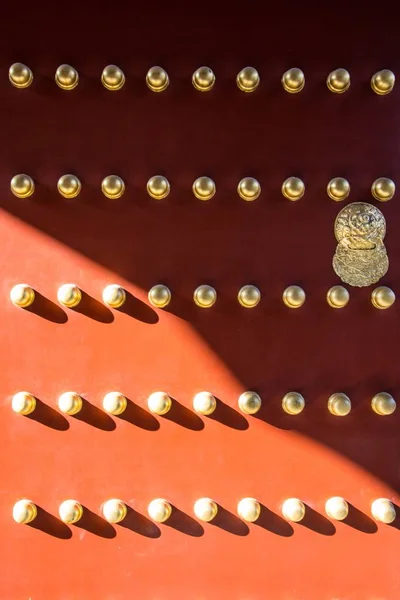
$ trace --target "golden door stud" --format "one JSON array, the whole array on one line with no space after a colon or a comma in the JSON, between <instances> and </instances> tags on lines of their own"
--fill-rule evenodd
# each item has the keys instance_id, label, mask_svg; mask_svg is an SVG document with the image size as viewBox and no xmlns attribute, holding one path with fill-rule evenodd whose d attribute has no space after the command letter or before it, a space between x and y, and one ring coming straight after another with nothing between
<instances>
[{"instance_id":1,"label":"golden door stud","mask_svg":"<svg viewBox=\"0 0 400 600\"><path fill-rule=\"evenodd\" d=\"M71 283L67 283L62 285L57 292L57 298L59 303L69 308L73 308L77 306L80 302L82 298L82 294L81 291L77 285Z\"/></svg>"},{"instance_id":2,"label":"golden door stud","mask_svg":"<svg viewBox=\"0 0 400 600\"><path fill-rule=\"evenodd\" d=\"M122 286L115 284L110 284L104 288L102 294L103 302L108 306L116 309L121 307L125 303L126 299L126 293Z\"/></svg>"},{"instance_id":3,"label":"golden door stud","mask_svg":"<svg viewBox=\"0 0 400 600\"><path fill-rule=\"evenodd\" d=\"M374 74L371 79L371 86L374 92L379 95L384 95L388 94L393 90L395 82L395 75L390 69L384 69Z\"/></svg>"},{"instance_id":4,"label":"golden door stud","mask_svg":"<svg viewBox=\"0 0 400 600\"><path fill-rule=\"evenodd\" d=\"M290 308L300 308L304 303L306 299L306 295L303 289L296 285L292 285L287 287L283 293L282 299L285 305Z\"/></svg>"},{"instance_id":5,"label":"golden door stud","mask_svg":"<svg viewBox=\"0 0 400 600\"><path fill-rule=\"evenodd\" d=\"M110 523L115 524L119 523L126 517L127 513L127 506L122 500L113 498L106 501L102 506L102 513L105 520Z\"/></svg>"},{"instance_id":6,"label":"golden door stud","mask_svg":"<svg viewBox=\"0 0 400 600\"><path fill-rule=\"evenodd\" d=\"M371 507L371 513L373 517L376 521L381 522L386 524L390 524L394 522L396 518L396 510L394 505L389 499L385 498L378 498L372 502Z\"/></svg>"},{"instance_id":7,"label":"golden door stud","mask_svg":"<svg viewBox=\"0 0 400 600\"><path fill-rule=\"evenodd\" d=\"M35 410L36 406L36 399L30 392L22 391L15 394L12 399L12 409L15 413L20 414L25 416L31 414Z\"/></svg>"},{"instance_id":8,"label":"golden door stud","mask_svg":"<svg viewBox=\"0 0 400 600\"><path fill-rule=\"evenodd\" d=\"M260 410L262 403L261 397L255 392L251 391L247 391L242 393L239 397L238 402L239 409L244 413L249 415L256 414Z\"/></svg>"},{"instance_id":9,"label":"golden door stud","mask_svg":"<svg viewBox=\"0 0 400 600\"><path fill-rule=\"evenodd\" d=\"M209 522L214 519L218 512L218 506L216 502L209 498L205 497L206 498L201 498L196 501L194 505L194 513L196 517L200 520L205 522Z\"/></svg>"},{"instance_id":10,"label":"golden door stud","mask_svg":"<svg viewBox=\"0 0 400 600\"><path fill-rule=\"evenodd\" d=\"M195 411L199 414L206 416L212 414L215 410L217 405L216 398L210 393L206 391L196 393L193 399L193 407Z\"/></svg>"},{"instance_id":11,"label":"golden door stud","mask_svg":"<svg viewBox=\"0 0 400 600\"><path fill-rule=\"evenodd\" d=\"M281 189L283 196L291 201L296 201L300 199L304 196L305 190L305 185L303 181L297 177L291 176L286 179L283 183Z\"/></svg>"},{"instance_id":12,"label":"golden door stud","mask_svg":"<svg viewBox=\"0 0 400 600\"><path fill-rule=\"evenodd\" d=\"M83 514L83 508L81 504L77 501L72 499L64 500L59 507L59 514L60 518L64 523L69 524L73 524L77 522L82 518Z\"/></svg>"},{"instance_id":13,"label":"golden door stud","mask_svg":"<svg viewBox=\"0 0 400 600\"><path fill-rule=\"evenodd\" d=\"M101 187L102 192L107 198L112 199L117 199L121 197L124 193L125 189L125 184L122 178L118 176L114 175L109 175L102 180Z\"/></svg>"},{"instance_id":14,"label":"golden door stud","mask_svg":"<svg viewBox=\"0 0 400 600\"><path fill-rule=\"evenodd\" d=\"M62 64L57 68L55 76L55 80L57 84L61 89L70 91L74 89L78 84L79 80L79 76L77 71L71 66L67 64Z\"/></svg>"},{"instance_id":15,"label":"golden door stud","mask_svg":"<svg viewBox=\"0 0 400 600\"><path fill-rule=\"evenodd\" d=\"M196 305L202 308L208 308L212 307L215 303L217 299L217 293L215 289L211 286L207 285L202 285L195 289L193 298Z\"/></svg>"},{"instance_id":16,"label":"golden door stud","mask_svg":"<svg viewBox=\"0 0 400 600\"><path fill-rule=\"evenodd\" d=\"M328 182L327 188L327 192L329 197L333 200L337 202L343 201L349 196L350 192L350 184L345 178L341 177L335 177Z\"/></svg>"},{"instance_id":17,"label":"golden door stud","mask_svg":"<svg viewBox=\"0 0 400 600\"><path fill-rule=\"evenodd\" d=\"M282 407L285 412L290 415L298 415L304 410L305 406L305 399L300 393L296 392L288 392L282 399Z\"/></svg>"},{"instance_id":18,"label":"golden door stud","mask_svg":"<svg viewBox=\"0 0 400 600\"><path fill-rule=\"evenodd\" d=\"M350 86L350 73L346 69L342 68L338 68L333 71L329 74L326 82L329 90L334 93L341 94L348 90Z\"/></svg>"},{"instance_id":19,"label":"golden door stud","mask_svg":"<svg viewBox=\"0 0 400 600\"><path fill-rule=\"evenodd\" d=\"M151 305L157 308L164 308L170 304L171 298L171 292L168 287L162 284L157 284L150 289L148 295L148 299Z\"/></svg>"},{"instance_id":20,"label":"golden door stud","mask_svg":"<svg viewBox=\"0 0 400 600\"><path fill-rule=\"evenodd\" d=\"M331 497L326 501L325 506L325 511L328 517L332 519L341 521L345 519L348 515L349 507L348 509L348 504L344 498L340 497Z\"/></svg>"},{"instance_id":21,"label":"golden door stud","mask_svg":"<svg viewBox=\"0 0 400 600\"><path fill-rule=\"evenodd\" d=\"M214 86L215 82L215 75L211 68L206 66L202 66L196 70L193 74L192 78L192 82L195 89L202 92L206 92L211 90Z\"/></svg>"},{"instance_id":22,"label":"golden door stud","mask_svg":"<svg viewBox=\"0 0 400 600\"><path fill-rule=\"evenodd\" d=\"M346 394L342 393L335 393L330 396L328 403L328 409L331 414L335 416L340 416L338 417L346 416L350 413L351 409L351 403L350 399Z\"/></svg>"},{"instance_id":23,"label":"golden door stud","mask_svg":"<svg viewBox=\"0 0 400 600\"><path fill-rule=\"evenodd\" d=\"M115 91L119 90L124 86L125 82L125 76L122 70L118 66L110 64L104 68L101 77L101 82L105 88L111 91Z\"/></svg>"},{"instance_id":24,"label":"golden door stud","mask_svg":"<svg viewBox=\"0 0 400 600\"><path fill-rule=\"evenodd\" d=\"M64 197L70 199L74 198L78 196L81 190L81 183L78 177L72 174L66 174L61 176L57 184L57 188L59 193Z\"/></svg>"},{"instance_id":25,"label":"golden door stud","mask_svg":"<svg viewBox=\"0 0 400 600\"><path fill-rule=\"evenodd\" d=\"M61 394L58 400L58 406L59 410L65 414L72 416L80 412L83 405L83 401L81 396L74 392L66 392Z\"/></svg>"},{"instance_id":26,"label":"golden door stud","mask_svg":"<svg viewBox=\"0 0 400 600\"><path fill-rule=\"evenodd\" d=\"M165 522L171 515L172 511L172 507L170 503L164 499L158 498L151 501L148 506L148 514L151 519L156 522L161 523Z\"/></svg>"},{"instance_id":27,"label":"golden door stud","mask_svg":"<svg viewBox=\"0 0 400 600\"><path fill-rule=\"evenodd\" d=\"M237 85L241 91L248 93L253 92L257 89L260 83L260 78L259 74L255 68L250 66L247 66L240 71L237 76L236 81Z\"/></svg>"},{"instance_id":28,"label":"golden door stud","mask_svg":"<svg viewBox=\"0 0 400 600\"><path fill-rule=\"evenodd\" d=\"M374 198L380 202L384 202L388 201L393 198L396 188L395 183L390 179L386 177L380 177L374 181L371 187L371 192Z\"/></svg>"},{"instance_id":29,"label":"golden door stud","mask_svg":"<svg viewBox=\"0 0 400 600\"><path fill-rule=\"evenodd\" d=\"M216 193L216 187L215 183L211 178L206 176L203 176L196 179L193 184L192 189L195 196L197 198L204 201L210 200Z\"/></svg>"},{"instance_id":30,"label":"golden door stud","mask_svg":"<svg viewBox=\"0 0 400 600\"><path fill-rule=\"evenodd\" d=\"M127 404L127 398L122 394L118 392L109 392L104 396L102 404L103 404L103 408L108 414L117 416L122 414L126 410Z\"/></svg>"},{"instance_id":31,"label":"golden door stud","mask_svg":"<svg viewBox=\"0 0 400 600\"><path fill-rule=\"evenodd\" d=\"M150 196L155 199L158 200L164 199L170 192L170 185L166 177L157 175L150 178L147 183L147 191Z\"/></svg>"},{"instance_id":32,"label":"golden door stud","mask_svg":"<svg viewBox=\"0 0 400 600\"><path fill-rule=\"evenodd\" d=\"M302 91L305 85L305 78L304 74L302 70L298 68L291 68L284 73L281 80L283 87L287 92L292 93L297 93Z\"/></svg>"},{"instance_id":33,"label":"golden door stud","mask_svg":"<svg viewBox=\"0 0 400 600\"><path fill-rule=\"evenodd\" d=\"M148 407L151 413L162 416L169 412L172 406L172 399L167 393L160 391L152 393L149 397L147 401Z\"/></svg>"},{"instance_id":34,"label":"golden door stud","mask_svg":"<svg viewBox=\"0 0 400 600\"><path fill-rule=\"evenodd\" d=\"M371 297L371 301L374 307L383 310L390 308L394 303L396 299L395 293L388 287L384 286L379 286L372 291Z\"/></svg>"},{"instance_id":35,"label":"golden door stud","mask_svg":"<svg viewBox=\"0 0 400 600\"><path fill-rule=\"evenodd\" d=\"M18 307L25 308L29 307L34 302L35 298L35 293L32 287L26 284L16 284L10 291L10 299L13 304Z\"/></svg>"},{"instance_id":36,"label":"golden door stud","mask_svg":"<svg viewBox=\"0 0 400 600\"><path fill-rule=\"evenodd\" d=\"M390 415L394 413L396 409L396 402L392 396L392 395L386 392L380 392L373 397L371 402L371 406L374 412L379 415L384 416Z\"/></svg>"},{"instance_id":37,"label":"golden door stud","mask_svg":"<svg viewBox=\"0 0 400 600\"><path fill-rule=\"evenodd\" d=\"M37 508L35 504L31 500L25 499L21 499L15 503L13 507L13 518L16 523L21 524L28 524L36 518L37 514Z\"/></svg>"},{"instance_id":38,"label":"golden door stud","mask_svg":"<svg viewBox=\"0 0 400 600\"><path fill-rule=\"evenodd\" d=\"M169 78L167 73L162 67L158 66L153 66L148 70L146 77L146 83L149 89L154 92L161 92L167 89L169 82Z\"/></svg>"},{"instance_id":39,"label":"golden door stud","mask_svg":"<svg viewBox=\"0 0 400 600\"><path fill-rule=\"evenodd\" d=\"M35 185L33 179L29 175L25 174L16 174L11 180L10 184L10 188L12 192L16 197L24 199L30 197L34 193L35 189Z\"/></svg>"},{"instance_id":40,"label":"golden door stud","mask_svg":"<svg viewBox=\"0 0 400 600\"><path fill-rule=\"evenodd\" d=\"M9 79L13 86L21 89L29 87L32 83L33 79L33 74L30 68L22 63L17 62L11 65L9 69Z\"/></svg>"},{"instance_id":41,"label":"golden door stud","mask_svg":"<svg viewBox=\"0 0 400 600\"><path fill-rule=\"evenodd\" d=\"M300 499L296 498L288 498L283 502L282 509L282 513L285 518L289 521L295 522L299 522L303 520L306 510L304 503Z\"/></svg>"},{"instance_id":42,"label":"golden door stud","mask_svg":"<svg viewBox=\"0 0 400 600\"><path fill-rule=\"evenodd\" d=\"M340 285L331 287L328 291L326 298L329 305L333 308L343 308L348 304L350 297L348 290L344 287Z\"/></svg>"},{"instance_id":43,"label":"golden door stud","mask_svg":"<svg viewBox=\"0 0 400 600\"><path fill-rule=\"evenodd\" d=\"M238 300L241 306L248 308L252 308L258 305L261 299L261 295L260 291L256 286L252 285L245 285L239 290L238 295Z\"/></svg>"},{"instance_id":44,"label":"golden door stud","mask_svg":"<svg viewBox=\"0 0 400 600\"><path fill-rule=\"evenodd\" d=\"M248 497L240 500L237 506L237 510L239 517L245 521L250 522L255 522L259 518L261 511L261 506L259 502L254 498Z\"/></svg>"},{"instance_id":45,"label":"golden door stud","mask_svg":"<svg viewBox=\"0 0 400 600\"><path fill-rule=\"evenodd\" d=\"M253 201L257 199L260 195L261 191L261 186L259 182L255 178L251 177L244 177L239 183L237 189L238 194L243 200L248 201Z\"/></svg>"}]
</instances>

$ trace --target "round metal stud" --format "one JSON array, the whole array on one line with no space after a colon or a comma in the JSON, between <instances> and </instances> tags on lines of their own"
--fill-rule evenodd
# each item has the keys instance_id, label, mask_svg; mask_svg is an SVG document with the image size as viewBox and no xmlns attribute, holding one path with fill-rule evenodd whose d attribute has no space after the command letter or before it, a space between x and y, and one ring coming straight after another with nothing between
<instances>
[{"instance_id":1,"label":"round metal stud","mask_svg":"<svg viewBox=\"0 0 400 600\"><path fill-rule=\"evenodd\" d=\"M168 287L162 284L157 284L151 288L148 294L148 298L151 305L157 308L164 308L170 304L171 298L171 292Z\"/></svg>"},{"instance_id":2,"label":"round metal stud","mask_svg":"<svg viewBox=\"0 0 400 600\"><path fill-rule=\"evenodd\" d=\"M239 396L238 403L239 408L243 413L251 415L256 414L260 410L262 403L261 397L255 392L251 391L246 391Z\"/></svg>"},{"instance_id":3,"label":"round metal stud","mask_svg":"<svg viewBox=\"0 0 400 600\"><path fill-rule=\"evenodd\" d=\"M35 293L32 287L26 284L16 284L10 291L10 299L13 304L18 307L25 308L29 307L34 302L35 298Z\"/></svg>"},{"instance_id":4,"label":"round metal stud","mask_svg":"<svg viewBox=\"0 0 400 600\"><path fill-rule=\"evenodd\" d=\"M13 518L16 523L21 524L28 524L36 518L37 514L37 508L35 504L31 500L25 499L21 499L14 504L13 509Z\"/></svg>"},{"instance_id":5,"label":"round metal stud","mask_svg":"<svg viewBox=\"0 0 400 600\"><path fill-rule=\"evenodd\" d=\"M395 293L389 288L385 286L379 286L373 290L371 297L371 301L374 307L382 310L390 308L394 303L396 299Z\"/></svg>"},{"instance_id":6,"label":"round metal stud","mask_svg":"<svg viewBox=\"0 0 400 600\"><path fill-rule=\"evenodd\" d=\"M285 518L289 521L296 522L296 523L302 521L305 515L306 509L304 503L300 499L296 498L289 498L284 501L282 508L282 513Z\"/></svg>"},{"instance_id":7,"label":"round metal stud","mask_svg":"<svg viewBox=\"0 0 400 600\"><path fill-rule=\"evenodd\" d=\"M239 183L237 189L238 194L243 200L248 201L253 201L257 199L260 195L261 191L261 186L259 182L255 178L251 177L244 177Z\"/></svg>"},{"instance_id":8,"label":"round metal stud","mask_svg":"<svg viewBox=\"0 0 400 600\"><path fill-rule=\"evenodd\" d=\"M293 94L302 91L305 85L305 78L304 74L302 70L298 68L291 68L284 73L282 77L282 84L284 89L288 92Z\"/></svg>"},{"instance_id":9,"label":"round metal stud","mask_svg":"<svg viewBox=\"0 0 400 600\"><path fill-rule=\"evenodd\" d=\"M260 291L256 286L250 285L244 285L239 291L238 296L238 300L241 305L246 308L252 308L258 305L261 299L261 295Z\"/></svg>"},{"instance_id":10,"label":"round metal stud","mask_svg":"<svg viewBox=\"0 0 400 600\"><path fill-rule=\"evenodd\" d=\"M215 303L217 299L217 293L215 289L211 286L207 285L202 285L195 289L193 298L196 305L202 308L208 308L212 307Z\"/></svg>"},{"instance_id":11,"label":"round metal stud","mask_svg":"<svg viewBox=\"0 0 400 600\"><path fill-rule=\"evenodd\" d=\"M127 398L122 394L118 392L109 392L104 396L103 401L103 408L108 414L117 416L122 414L126 410L127 404Z\"/></svg>"},{"instance_id":12,"label":"round metal stud","mask_svg":"<svg viewBox=\"0 0 400 600\"><path fill-rule=\"evenodd\" d=\"M192 82L195 89L202 92L206 92L211 90L214 86L215 82L215 76L214 72L210 68L206 66L202 66L196 70L193 74L192 78Z\"/></svg>"},{"instance_id":13,"label":"round metal stud","mask_svg":"<svg viewBox=\"0 0 400 600\"><path fill-rule=\"evenodd\" d=\"M113 175L109 175L102 180L101 187L102 192L107 198L112 199L117 199L121 197L124 193L125 189L125 185L123 180L119 176Z\"/></svg>"},{"instance_id":14,"label":"round metal stud","mask_svg":"<svg viewBox=\"0 0 400 600\"><path fill-rule=\"evenodd\" d=\"M147 401L148 407L151 413L156 414L161 416L167 414L171 408L172 404L172 399L167 393L159 391L153 393L149 396Z\"/></svg>"},{"instance_id":15,"label":"round metal stud","mask_svg":"<svg viewBox=\"0 0 400 600\"><path fill-rule=\"evenodd\" d=\"M197 198L204 201L210 200L216 193L216 187L215 183L211 178L206 176L203 176L196 179L193 184L192 189L195 196Z\"/></svg>"},{"instance_id":16,"label":"round metal stud","mask_svg":"<svg viewBox=\"0 0 400 600\"><path fill-rule=\"evenodd\" d=\"M391 415L395 412L396 408L396 402L390 394L386 392L380 392L373 397L371 403L372 408L376 414L383 416Z\"/></svg>"},{"instance_id":17,"label":"round metal stud","mask_svg":"<svg viewBox=\"0 0 400 600\"><path fill-rule=\"evenodd\" d=\"M298 415L304 410L305 406L305 399L300 393L296 392L288 392L282 399L282 407L285 412L290 415Z\"/></svg>"},{"instance_id":18,"label":"round metal stud","mask_svg":"<svg viewBox=\"0 0 400 600\"><path fill-rule=\"evenodd\" d=\"M120 285L112 284L105 287L102 293L103 302L108 306L115 309L119 308L125 303L126 299L126 293L124 289Z\"/></svg>"},{"instance_id":19,"label":"round metal stud","mask_svg":"<svg viewBox=\"0 0 400 600\"><path fill-rule=\"evenodd\" d=\"M384 202L388 201L392 199L395 193L396 187L394 182L390 179L386 177L380 177L374 181L371 187L371 192L374 198L380 202Z\"/></svg>"},{"instance_id":20,"label":"round metal stud","mask_svg":"<svg viewBox=\"0 0 400 600\"><path fill-rule=\"evenodd\" d=\"M376 521L381 522L386 524L390 524L394 522L396 518L396 510L394 505L389 499L385 498L378 498L372 502L371 507L371 513L373 517Z\"/></svg>"},{"instance_id":21,"label":"round metal stud","mask_svg":"<svg viewBox=\"0 0 400 600\"><path fill-rule=\"evenodd\" d=\"M102 513L105 520L110 523L115 524L120 522L126 517L127 513L127 506L122 500L118 499L108 499L102 506Z\"/></svg>"},{"instance_id":22,"label":"round metal stud","mask_svg":"<svg viewBox=\"0 0 400 600\"><path fill-rule=\"evenodd\" d=\"M162 92L168 87L169 83L169 78L167 73L164 69L159 66L154 66L147 71L146 79L146 83L149 89L154 92Z\"/></svg>"},{"instance_id":23,"label":"round metal stud","mask_svg":"<svg viewBox=\"0 0 400 600\"><path fill-rule=\"evenodd\" d=\"M211 414L215 411L217 405L216 398L209 392L204 391L196 394L193 399L193 407L196 413L198 413L202 415L207 416Z\"/></svg>"},{"instance_id":24,"label":"round metal stud","mask_svg":"<svg viewBox=\"0 0 400 600\"><path fill-rule=\"evenodd\" d=\"M350 399L346 394L342 393L335 393L330 396L328 403L328 410L332 415L341 417L345 416L349 414L351 410L351 403Z\"/></svg>"},{"instance_id":25,"label":"round metal stud","mask_svg":"<svg viewBox=\"0 0 400 600\"><path fill-rule=\"evenodd\" d=\"M59 514L60 518L64 523L69 524L73 524L77 522L82 518L83 512L83 508L81 504L75 500L70 499L63 501L59 507Z\"/></svg>"},{"instance_id":26,"label":"round metal stud","mask_svg":"<svg viewBox=\"0 0 400 600\"><path fill-rule=\"evenodd\" d=\"M248 522L255 522L259 518L261 511L261 506L259 502L254 498L247 497L249 498L244 498L240 500L237 506L237 510L239 517Z\"/></svg>"},{"instance_id":27,"label":"round metal stud","mask_svg":"<svg viewBox=\"0 0 400 600\"><path fill-rule=\"evenodd\" d=\"M296 285L292 285L287 287L283 293L282 297L284 304L290 308L300 308L304 303L306 299L306 295L303 289Z\"/></svg>"},{"instance_id":28,"label":"round metal stud","mask_svg":"<svg viewBox=\"0 0 400 600\"><path fill-rule=\"evenodd\" d=\"M57 84L61 89L66 90L73 90L78 84L79 80L79 76L77 71L71 66L67 64L61 64L57 69L55 76L55 80Z\"/></svg>"},{"instance_id":29,"label":"round metal stud","mask_svg":"<svg viewBox=\"0 0 400 600\"><path fill-rule=\"evenodd\" d=\"M371 86L374 92L379 95L384 95L388 94L393 90L395 83L395 75L390 69L384 69L374 74L371 79Z\"/></svg>"},{"instance_id":30,"label":"round metal stud","mask_svg":"<svg viewBox=\"0 0 400 600\"><path fill-rule=\"evenodd\" d=\"M59 288L57 292L57 296L59 303L69 308L73 308L77 306L80 302L82 298L82 293L78 286L74 284L64 284Z\"/></svg>"},{"instance_id":31,"label":"round metal stud","mask_svg":"<svg viewBox=\"0 0 400 600\"><path fill-rule=\"evenodd\" d=\"M161 523L165 522L171 515L172 511L172 505L164 499L158 498L151 501L148 506L148 514L151 519L156 522Z\"/></svg>"},{"instance_id":32,"label":"round metal stud","mask_svg":"<svg viewBox=\"0 0 400 600\"><path fill-rule=\"evenodd\" d=\"M241 91L248 93L253 92L257 89L260 83L260 78L259 74L255 68L249 66L242 69L238 74L236 80L237 85Z\"/></svg>"},{"instance_id":33,"label":"round metal stud","mask_svg":"<svg viewBox=\"0 0 400 600\"><path fill-rule=\"evenodd\" d=\"M33 79L33 74L30 68L22 63L15 63L10 66L9 71L9 79L13 86L21 89L29 87L32 83Z\"/></svg>"},{"instance_id":34,"label":"round metal stud","mask_svg":"<svg viewBox=\"0 0 400 600\"><path fill-rule=\"evenodd\" d=\"M170 192L170 185L167 179L163 176L154 176L149 179L147 183L147 191L150 196L155 199L158 200L164 199Z\"/></svg>"},{"instance_id":35,"label":"round metal stud","mask_svg":"<svg viewBox=\"0 0 400 600\"><path fill-rule=\"evenodd\" d=\"M348 515L349 507L348 509L348 504L344 498L340 497L331 497L326 501L325 506L325 511L328 516L332 519L341 521L345 519Z\"/></svg>"},{"instance_id":36,"label":"round metal stud","mask_svg":"<svg viewBox=\"0 0 400 600\"><path fill-rule=\"evenodd\" d=\"M209 522L213 520L217 514L218 510L218 505L212 499L208 498L200 498L195 502L194 507L194 513L196 517L200 520L205 522Z\"/></svg>"},{"instance_id":37,"label":"round metal stud","mask_svg":"<svg viewBox=\"0 0 400 600\"><path fill-rule=\"evenodd\" d=\"M57 188L59 193L64 197L70 199L74 198L78 196L81 190L81 183L78 177L72 174L66 174L61 176L57 184Z\"/></svg>"},{"instance_id":38,"label":"round metal stud","mask_svg":"<svg viewBox=\"0 0 400 600\"><path fill-rule=\"evenodd\" d=\"M345 178L341 177L335 177L328 182L327 188L327 192L329 197L333 200L339 202L345 200L349 196L350 192L350 183Z\"/></svg>"},{"instance_id":39,"label":"round metal stud","mask_svg":"<svg viewBox=\"0 0 400 600\"><path fill-rule=\"evenodd\" d=\"M36 406L36 398L31 394L25 391L22 391L15 394L12 399L12 409L15 413L20 414L25 416L31 414L35 410Z\"/></svg>"},{"instance_id":40,"label":"round metal stud","mask_svg":"<svg viewBox=\"0 0 400 600\"><path fill-rule=\"evenodd\" d=\"M115 91L120 90L124 86L125 82L125 76L123 72L120 68L115 65L107 65L103 70L101 77L101 82L105 88L111 91Z\"/></svg>"},{"instance_id":41,"label":"round metal stud","mask_svg":"<svg viewBox=\"0 0 400 600\"><path fill-rule=\"evenodd\" d=\"M291 177L288 178L283 182L281 190L284 197L292 201L296 201L300 199L304 196L305 190L305 185L303 181L297 177Z\"/></svg>"},{"instance_id":42,"label":"round metal stud","mask_svg":"<svg viewBox=\"0 0 400 600\"><path fill-rule=\"evenodd\" d=\"M58 406L60 411L71 416L76 414L81 411L83 405L83 401L81 397L77 393L73 392L65 392L59 397L58 402Z\"/></svg>"},{"instance_id":43,"label":"round metal stud","mask_svg":"<svg viewBox=\"0 0 400 600\"><path fill-rule=\"evenodd\" d=\"M329 305L333 308L341 308L345 307L348 303L350 298L350 294L346 288L340 285L337 285L332 287L328 290L326 298Z\"/></svg>"},{"instance_id":44,"label":"round metal stud","mask_svg":"<svg viewBox=\"0 0 400 600\"><path fill-rule=\"evenodd\" d=\"M329 90L334 93L341 94L348 90L350 86L350 73L346 69L342 68L338 68L329 74L326 82Z\"/></svg>"},{"instance_id":45,"label":"round metal stud","mask_svg":"<svg viewBox=\"0 0 400 600\"><path fill-rule=\"evenodd\" d=\"M16 174L11 180L10 184L10 188L12 192L16 197L24 199L30 197L34 193L35 189L35 185L33 179L29 176L25 174Z\"/></svg>"}]
</instances>

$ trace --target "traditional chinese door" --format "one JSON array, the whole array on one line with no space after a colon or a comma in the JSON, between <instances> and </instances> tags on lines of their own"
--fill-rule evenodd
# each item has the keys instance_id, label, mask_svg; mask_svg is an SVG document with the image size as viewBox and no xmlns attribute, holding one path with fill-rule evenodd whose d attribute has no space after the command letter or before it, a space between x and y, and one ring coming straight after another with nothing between
<instances>
[{"instance_id":1,"label":"traditional chinese door","mask_svg":"<svg viewBox=\"0 0 400 600\"><path fill-rule=\"evenodd\" d=\"M10 3L2 10L0 45L1 168L0 187L2 376L0 380L1 518L0 598L7 600L201 600L398 600L400 411L394 412L399 393L399 314L395 300L400 272L399 205L394 183L399 179L399 90L393 80L400 67L396 16L366 8L312 12L301 3L268 8L151 4L86 8L82 5L48 8Z\"/></svg>"}]
</instances>

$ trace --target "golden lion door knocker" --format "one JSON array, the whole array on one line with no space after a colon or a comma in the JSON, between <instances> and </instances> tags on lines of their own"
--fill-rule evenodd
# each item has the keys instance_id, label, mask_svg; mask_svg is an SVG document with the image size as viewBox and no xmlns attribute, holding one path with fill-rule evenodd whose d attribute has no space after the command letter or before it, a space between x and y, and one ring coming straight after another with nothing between
<instances>
[{"instance_id":1,"label":"golden lion door knocker","mask_svg":"<svg viewBox=\"0 0 400 600\"><path fill-rule=\"evenodd\" d=\"M389 263L385 246L383 242L386 232L386 224L384 216L379 209L372 205L362 202L357 202L348 205L340 211L335 221L334 230L338 243L333 260L333 268L342 281L352 286L364 287L375 283L384 276L388 269Z\"/></svg>"}]
</instances>

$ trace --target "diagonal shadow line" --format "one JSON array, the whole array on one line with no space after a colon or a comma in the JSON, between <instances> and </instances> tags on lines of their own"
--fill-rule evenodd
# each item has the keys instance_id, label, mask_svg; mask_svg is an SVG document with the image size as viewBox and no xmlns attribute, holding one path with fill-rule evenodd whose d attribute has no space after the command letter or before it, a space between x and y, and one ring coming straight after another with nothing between
<instances>
[{"instance_id":1,"label":"diagonal shadow line","mask_svg":"<svg viewBox=\"0 0 400 600\"><path fill-rule=\"evenodd\" d=\"M72 536L72 532L70 528L64 523L59 519L45 510L39 506L37 506L37 517L31 522L27 525L44 532L51 536L61 539L70 539Z\"/></svg>"}]
</instances>

